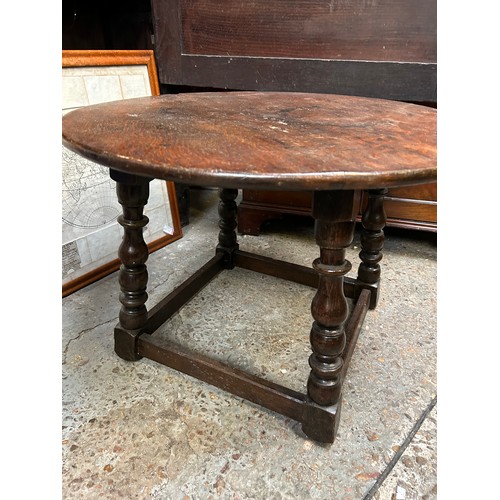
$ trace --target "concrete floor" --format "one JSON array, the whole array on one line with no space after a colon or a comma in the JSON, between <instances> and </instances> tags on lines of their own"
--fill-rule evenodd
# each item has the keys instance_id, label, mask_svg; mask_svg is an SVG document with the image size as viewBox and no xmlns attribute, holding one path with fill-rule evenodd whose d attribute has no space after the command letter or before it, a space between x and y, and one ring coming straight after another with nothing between
<instances>
[{"instance_id":1,"label":"concrete floor","mask_svg":"<svg viewBox=\"0 0 500 500\"><path fill-rule=\"evenodd\" d=\"M342 416L336 442L328 447L305 439L298 423L150 361L126 362L114 355L112 335L118 312L118 290L116 273L63 299L63 461L62 482L64 499L269 499L357 499L405 500L437 498L436 449L436 242L434 234L388 231L382 263L383 289L377 310L368 312L345 383ZM315 290L243 270L224 271L160 330L172 341L191 346L255 374L304 393L308 372L310 305ZM152 254L148 259L150 307L213 256L217 234L217 191L197 190L192 193L190 220L181 239ZM240 236L240 248L309 266L317 255L312 224L306 219L294 219L268 224L259 237ZM359 232L347 253L355 275L358 261Z\"/></svg>"}]
</instances>

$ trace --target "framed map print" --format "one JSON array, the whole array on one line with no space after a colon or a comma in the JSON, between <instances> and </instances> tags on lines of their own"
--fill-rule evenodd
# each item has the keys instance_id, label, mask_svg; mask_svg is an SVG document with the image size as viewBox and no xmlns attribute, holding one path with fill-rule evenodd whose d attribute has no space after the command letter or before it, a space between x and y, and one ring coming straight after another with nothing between
<instances>
[{"instance_id":1,"label":"framed map print","mask_svg":"<svg viewBox=\"0 0 500 500\"><path fill-rule=\"evenodd\" d=\"M123 230L116 220L121 213L115 190L115 182L110 179L108 168L89 161L62 146L62 294L65 296L117 270L120 264L117 254ZM159 87L153 51L92 51L62 51L62 114L83 106L104 102L159 94ZM143 213L150 219L143 236L151 253L181 237L182 233L174 183L156 179L150 182L150 197Z\"/></svg>"}]
</instances>

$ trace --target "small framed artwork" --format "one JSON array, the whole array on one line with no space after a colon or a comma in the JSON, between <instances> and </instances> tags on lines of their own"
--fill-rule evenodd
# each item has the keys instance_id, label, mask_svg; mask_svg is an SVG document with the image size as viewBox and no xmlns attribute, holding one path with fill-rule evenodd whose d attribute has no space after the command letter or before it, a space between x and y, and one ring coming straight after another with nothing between
<instances>
[{"instance_id":1,"label":"small framed artwork","mask_svg":"<svg viewBox=\"0 0 500 500\"><path fill-rule=\"evenodd\" d=\"M62 146L62 293L63 297L119 269L120 264L117 254L122 235L122 228L117 222L117 216L121 214L121 207L117 200L114 181L110 180L108 168L89 161ZM104 102L159 94L159 87L153 50L114 51L90 50L86 51L62 51L62 114L83 106ZM150 184L150 197L144 211L150 222L145 229L144 237L150 253L182 237L182 232L174 183L155 179Z\"/></svg>"}]
</instances>

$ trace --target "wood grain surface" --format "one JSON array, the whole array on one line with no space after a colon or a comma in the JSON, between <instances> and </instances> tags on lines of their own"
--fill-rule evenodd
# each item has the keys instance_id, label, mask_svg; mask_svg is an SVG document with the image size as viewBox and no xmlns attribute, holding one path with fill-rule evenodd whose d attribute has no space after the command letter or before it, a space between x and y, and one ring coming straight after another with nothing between
<instances>
[{"instance_id":1,"label":"wood grain surface","mask_svg":"<svg viewBox=\"0 0 500 500\"><path fill-rule=\"evenodd\" d=\"M182 24L182 40L183 54L195 55L246 56L385 61L436 62L436 0L332 0L295 0L285 2L281 0L180 0L179 7Z\"/></svg>"},{"instance_id":2,"label":"wood grain surface","mask_svg":"<svg viewBox=\"0 0 500 500\"><path fill-rule=\"evenodd\" d=\"M436 110L422 106L386 100L349 96L301 93L245 92L215 92L156 96L88 106L67 114L63 119L63 143L70 149L94 161L114 169L145 176L197 185L239 188L302 190L355 189L411 185L434 181L437 175L436 152Z\"/></svg>"}]
</instances>

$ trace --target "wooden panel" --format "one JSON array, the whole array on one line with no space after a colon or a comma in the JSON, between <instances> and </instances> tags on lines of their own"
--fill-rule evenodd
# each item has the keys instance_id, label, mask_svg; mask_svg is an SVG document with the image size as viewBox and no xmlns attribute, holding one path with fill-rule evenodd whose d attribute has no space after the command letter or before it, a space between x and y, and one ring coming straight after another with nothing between
<instances>
[{"instance_id":1,"label":"wooden panel","mask_svg":"<svg viewBox=\"0 0 500 500\"><path fill-rule=\"evenodd\" d=\"M389 197L414 200L437 201L437 183L430 183L417 186L396 188L391 188L388 194Z\"/></svg>"},{"instance_id":2,"label":"wooden panel","mask_svg":"<svg viewBox=\"0 0 500 500\"><path fill-rule=\"evenodd\" d=\"M311 209L312 197L311 192L283 192L248 190L243 190L243 197L238 209L238 230L243 234L258 235L263 222L270 219L280 218L284 214L311 215ZM384 201L384 206L387 217L387 226L407 228L437 232L437 183L429 183L416 186L390 189ZM361 214L366 202L365 196L359 209Z\"/></svg>"},{"instance_id":3,"label":"wooden panel","mask_svg":"<svg viewBox=\"0 0 500 500\"><path fill-rule=\"evenodd\" d=\"M163 64L159 62L160 83L201 87L210 87L233 90L282 91L290 92L297 91L339 94L418 102L435 102L437 97L437 77L435 64L386 62L324 60L316 59L285 59L211 56L191 56L181 55L177 67L172 59Z\"/></svg>"},{"instance_id":4,"label":"wooden panel","mask_svg":"<svg viewBox=\"0 0 500 500\"><path fill-rule=\"evenodd\" d=\"M389 225L405 225L401 222L405 220L426 223L437 224L437 204L434 202L430 202L424 203L418 200L402 199L387 197L384 201L384 206L387 217L389 220ZM399 224L393 224L398 221L399 221Z\"/></svg>"},{"instance_id":5,"label":"wooden panel","mask_svg":"<svg viewBox=\"0 0 500 500\"><path fill-rule=\"evenodd\" d=\"M436 2L432 0L336 0L328 2L321 0L294 0L285 2L281 0L181 0L182 41L184 54L202 55L272 57L383 61L436 62Z\"/></svg>"},{"instance_id":6,"label":"wooden panel","mask_svg":"<svg viewBox=\"0 0 500 500\"><path fill-rule=\"evenodd\" d=\"M324 2L309 0L271 1L215 0L151 0L156 43L155 50L161 83L167 85L240 90L262 90L334 93L419 102L436 102L436 0L408 0L404 2L395 0L335 0Z\"/></svg>"}]
</instances>

